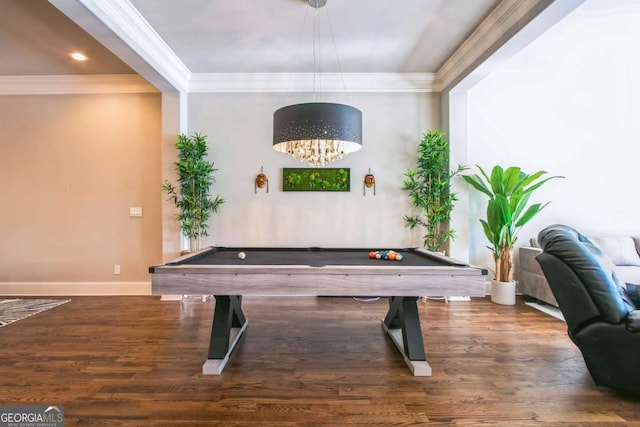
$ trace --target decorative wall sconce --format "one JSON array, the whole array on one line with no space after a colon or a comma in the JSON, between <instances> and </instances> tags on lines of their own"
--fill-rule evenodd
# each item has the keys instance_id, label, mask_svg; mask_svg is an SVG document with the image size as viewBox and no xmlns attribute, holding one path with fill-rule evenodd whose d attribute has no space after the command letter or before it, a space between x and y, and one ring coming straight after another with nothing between
<instances>
[{"instance_id":1,"label":"decorative wall sconce","mask_svg":"<svg viewBox=\"0 0 640 427\"><path fill-rule=\"evenodd\" d=\"M263 167L261 167L261 172L256 176L254 186L254 191L257 195L257 189L259 188L261 189L266 187L266 191L268 194L269 190L269 181L265 174L263 172Z\"/></svg>"},{"instance_id":2,"label":"decorative wall sconce","mask_svg":"<svg viewBox=\"0 0 640 427\"><path fill-rule=\"evenodd\" d=\"M373 186L373 193L374 197L376 195L375 178L373 174L371 174L371 170L369 167L369 172L365 175L363 185L363 195L366 195L366 189L368 188L372 188Z\"/></svg>"}]
</instances>

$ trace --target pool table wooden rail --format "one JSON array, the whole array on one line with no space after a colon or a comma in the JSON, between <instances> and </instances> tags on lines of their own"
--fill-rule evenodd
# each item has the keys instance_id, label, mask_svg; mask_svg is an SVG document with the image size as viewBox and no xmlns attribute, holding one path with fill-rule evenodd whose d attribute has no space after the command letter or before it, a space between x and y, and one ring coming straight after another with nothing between
<instances>
[{"instance_id":1,"label":"pool table wooden rail","mask_svg":"<svg viewBox=\"0 0 640 427\"><path fill-rule=\"evenodd\" d=\"M380 266L364 265L328 265L322 266L298 265L261 265L257 264L237 265L216 264L212 265L183 264L163 265L151 268L152 292L157 295L178 294L202 294L264 296L316 296L321 295L344 296L370 295L385 296L485 296L486 271L478 267L460 264L456 261L444 256L426 251L418 249L428 257L450 261L452 265L421 266L402 265L402 262L380 261ZM183 260L190 257L186 256L179 259Z\"/></svg>"},{"instance_id":2,"label":"pool table wooden rail","mask_svg":"<svg viewBox=\"0 0 640 427\"><path fill-rule=\"evenodd\" d=\"M356 268L349 270L342 267L338 268L334 267L297 268L290 266L285 268L266 266L264 271L249 270L240 273L238 267L230 268L225 267L201 269L196 266L190 266L185 268L163 267L156 269L152 277L152 294L231 295L260 296L315 296L322 295L345 296L367 295L386 296L485 296L485 276L458 270L454 275L444 269L437 271L438 267L433 267L427 272L407 268L400 271L379 270L374 273L362 273Z\"/></svg>"}]
</instances>

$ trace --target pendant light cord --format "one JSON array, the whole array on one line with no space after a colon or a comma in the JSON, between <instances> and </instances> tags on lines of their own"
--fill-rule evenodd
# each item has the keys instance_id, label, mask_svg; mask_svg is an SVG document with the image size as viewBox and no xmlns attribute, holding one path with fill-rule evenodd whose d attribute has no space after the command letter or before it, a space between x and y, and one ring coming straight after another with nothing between
<instances>
[{"instance_id":1,"label":"pendant light cord","mask_svg":"<svg viewBox=\"0 0 640 427\"><path fill-rule=\"evenodd\" d=\"M312 99L315 103L316 95L316 76L319 72L320 59L319 58L319 46L317 46L319 43L319 8L315 8L313 40L313 59L314 63L313 72L313 90ZM319 76L318 77L319 87L321 80Z\"/></svg>"},{"instance_id":2,"label":"pendant light cord","mask_svg":"<svg viewBox=\"0 0 640 427\"><path fill-rule=\"evenodd\" d=\"M287 88L295 90L293 83L293 74L298 72L295 71L295 66L298 62L298 58L300 49L301 42L303 37L304 29L305 28L309 11L308 9L305 9L305 13L303 19L299 32L297 39L296 47L293 60L289 69L286 86Z\"/></svg>"},{"instance_id":3,"label":"pendant light cord","mask_svg":"<svg viewBox=\"0 0 640 427\"><path fill-rule=\"evenodd\" d=\"M316 100L316 93L322 91L321 67L320 44L320 24L319 11L320 7L315 7L315 11L313 29L313 88L312 99L314 103ZM349 95L346 86L342 65L338 51L334 33L330 17L327 9L325 7L325 12L331 38L336 57L342 88L345 94L347 104L350 104Z\"/></svg>"},{"instance_id":4,"label":"pendant light cord","mask_svg":"<svg viewBox=\"0 0 640 427\"><path fill-rule=\"evenodd\" d=\"M338 69L340 76L343 89L346 96L347 104L350 103L349 99L349 95L347 91L343 72L339 54L338 52L333 30L328 12L328 10L325 10L326 15L329 28L335 53L336 53L336 57L338 65Z\"/></svg>"}]
</instances>

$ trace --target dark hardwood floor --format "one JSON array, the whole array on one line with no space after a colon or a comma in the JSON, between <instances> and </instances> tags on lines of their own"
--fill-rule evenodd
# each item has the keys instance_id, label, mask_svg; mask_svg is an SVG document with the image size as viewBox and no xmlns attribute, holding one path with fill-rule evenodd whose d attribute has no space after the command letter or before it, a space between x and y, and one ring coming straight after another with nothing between
<instances>
[{"instance_id":1,"label":"dark hardwood floor","mask_svg":"<svg viewBox=\"0 0 640 427\"><path fill-rule=\"evenodd\" d=\"M298 426L505 425L640 426L640 399L594 386L577 348L568 339L564 323L527 306L520 300L516 306L500 306L483 299L445 304L436 300L420 304L427 357L433 369L432 377L413 377L379 324L387 309L387 300L366 303L343 298L244 298L243 307L250 324L222 376L202 376L201 369L206 356L214 303L193 299L185 302L161 301L156 297L73 297L71 302L0 329L0 404L65 405L65 426Z\"/></svg>"}]
</instances>

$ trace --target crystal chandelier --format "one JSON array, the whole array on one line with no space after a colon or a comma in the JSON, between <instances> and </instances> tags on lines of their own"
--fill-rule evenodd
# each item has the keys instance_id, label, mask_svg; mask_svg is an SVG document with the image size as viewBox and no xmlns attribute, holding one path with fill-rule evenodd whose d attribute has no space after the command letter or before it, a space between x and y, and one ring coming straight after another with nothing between
<instances>
[{"instance_id":1,"label":"crystal chandelier","mask_svg":"<svg viewBox=\"0 0 640 427\"><path fill-rule=\"evenodd\" d=\"M305 140L287 141L278 145L275 149L278 151L283 152L311 166L323 166L326 164L331 163L344 157L343 141L314 139L312 140Z\"/></svg>"},{"instance_id":2,"label":"crystal chandelier","mask_svg":"<svg viewBox=\"0 0 640 427\"><path fill-rule=\"evenodd\" d=\"M354 107L342 104L313 102L286 106L275 111L273 119L273 148L277 151L287 154L311 166L324 166L342 158L347 154L357 151L362 148L362 112ZM309 5L316 9L316 22L317 20L317 9L322 7L326 4L326 0L308 0ZM314 30L314 96L315 94L315 73L316 63L315 50L316 39Z\"/></svg>"}]
</instances>

